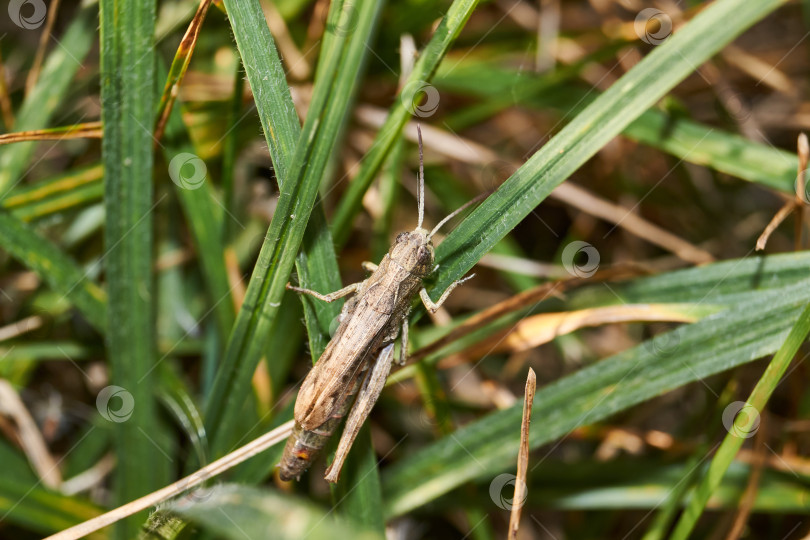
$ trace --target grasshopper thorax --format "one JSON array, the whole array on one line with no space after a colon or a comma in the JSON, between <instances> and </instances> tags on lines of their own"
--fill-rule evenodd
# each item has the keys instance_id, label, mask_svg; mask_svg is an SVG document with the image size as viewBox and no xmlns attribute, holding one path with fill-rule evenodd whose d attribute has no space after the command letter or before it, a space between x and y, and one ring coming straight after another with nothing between
<instances>
[{"instance_id":1,"label":"grasshopper thorax","mask_svg":"<svg viewBox=\"0 0 810 540\"><path fill-rule=\"evenodd\" d=\"M428 231L419 227L412 231L399 233L389 252L390 259L412 274L422 277L429 275L432 271L434 258L434 248Z\"/></svg>"}]
</instances>

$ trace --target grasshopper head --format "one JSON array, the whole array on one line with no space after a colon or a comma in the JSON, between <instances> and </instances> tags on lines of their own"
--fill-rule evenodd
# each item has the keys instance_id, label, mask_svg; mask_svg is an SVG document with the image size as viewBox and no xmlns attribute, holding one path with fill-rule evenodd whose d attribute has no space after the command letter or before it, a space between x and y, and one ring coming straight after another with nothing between
<instances>
[{"instance_id":1,"label":"grasshopper head","mask_svg":"<svg viewBox=\"0 0 810 540\"><path fill-rule=\"evenodd\" d=\"M424 229L418 228L410 232L403 232L398 234L394 243L389 252L389 257L411 273L420 276L426 276L430 274L433 268L434 254L434 248L428 232Z\"/></svg>"}]
</instances>

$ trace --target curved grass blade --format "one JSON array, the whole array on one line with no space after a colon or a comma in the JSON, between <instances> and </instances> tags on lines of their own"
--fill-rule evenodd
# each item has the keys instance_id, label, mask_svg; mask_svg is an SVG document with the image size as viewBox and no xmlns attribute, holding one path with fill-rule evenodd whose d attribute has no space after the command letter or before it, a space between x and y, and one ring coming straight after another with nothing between
<instances>
[{"instance_id":1,"label":"curved grass blade","mask_svg":"<svg viewBox=\"0 0 810 540\"><path fill-rule=\"evenodd\" d=\"M229 283L224 255L225 251L221 233L222 220L231 219L228 215L220 217L221 212L216 211L214 194L208 173L201 181L202 185L195 183L198 167L205 167L204 162L196 156L179 109L173 108L166 119L163 153L169 168L168 174L175 185L177 195L194 238L211 306L222 341L226 340L234 323L236 313ZM183 177L181 171L171 168L174 160L184 163L190 162L194 163L195 176L189 182Z\"/></svg>"},{"instance_id":2,"label":"curved grass blade","mask_svg":"<svg viewBox=\"0 0 810 540\"><path fill-rule=\"evenodd\" d=\"M764 408L796 354L810 332L810 304L801 314L791 329L789 334L771 361L746 402L734 415L734 420L713 458L707 472L691 497L670 538L678 540L688 537L714 491L719 487L725 474L745 440L755 433L759 425L759 413Z\"/></svg>"},{"instance_id":3,"label":"curved grass blade","mask_svg":"<svg viewBox=\"0 0 810 540\"><path fill-rule=\"evenodd\" d=\"M181 41L175 54L158 108L156 126L154 132L156 141L161 139L179 91L179 86L188 68L199 33L207 12L211 4L211 0L201 0L198 9Z\"/></svg>"},{"instance_id":4,"label":"curved grass blade","mask_svg":"<svg viewBox=\"0 0 810 540\"><path fill-rule=\"evenodd\" d=\"M103 334L107 326L106 292L88 278L86 273L79 268L76 263L56 246L39 235L27 225L5 211L0 212L0 246L33 271L55 291L67 297L89 322Z\"/></svg>"},{"instance_id":5,"label":"curved grass blade","mask_svg":"<svg viewBox=\"0 0 810 540\"><path fill-rule=\"evenodd\" d=\"M784 0L768 0L754 3L743 0L718 0L699 13L696 17L648 55L584 110L535 154L487 199L470 214L437 248L437 261L440 266L438 281L434 289L433 297L463 275L552 191L595 153L703 62L746 29L782 4Z\"/></svg>"},{"instance_id":6,"label":"curved grass blade","mask_svg":"<svg viewBox=\"0 0 810 540\"><path fill-rule=\"evenodd\" d=\"M0 444L0 460L3 464L3 474L0 478L0 519L4 524L15 523L44 534L49 534L99 515L103 511L99 507L78 497L73 497L54 492L39 486L38 478L33 474L27 461L19 452L2 440Z\"/></svg>"},{"instance_id":7,"label":"curved grass blade","mask_svg":"<svg viewBox=\"0 0 810 540\"><path fill-rule=\"evenodd\" d=\"M332 231L336 245L341 246L347 240L351 227L351 223L359 210L364 195L379 171L406 123L410 119L420 91L426 85L477 5L478 0L454 0L429 42L420 55L387 117L385 123L379 131L368 154L364 158L360 170L343 196L335 213L332 225Z\"/></svg>"}]
</instances>

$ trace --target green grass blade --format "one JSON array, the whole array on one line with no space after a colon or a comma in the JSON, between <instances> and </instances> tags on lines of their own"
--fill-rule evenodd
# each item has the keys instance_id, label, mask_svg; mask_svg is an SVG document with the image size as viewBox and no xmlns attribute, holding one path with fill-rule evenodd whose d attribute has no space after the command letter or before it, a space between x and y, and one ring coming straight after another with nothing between
<instances>
[{"instance_id":1,"label":"green grass blade","mask_svg":"<svg viewBox=\"0 0 810 540\"><path fill-rule=\"evenodd\" d=\"M3 473L0 479L0 520L4 525L14 523L44 534L51 534L96 516L102 512L101 508L78 497L71 497L47 489L39 485L39 479L32 471L25 457L16 449L8 445L5 440L0 440L0 461L3 465Z\"/></svg>"},{"instance_id":2,"label":"green grass blade","mask_svg":"<svg viewBox=\"0 0 810 540\"><path fill-rule=\"evenodd\" d=\"M251 375L264 351L268 330L272 327L313 208L324 171L336 145L336 137L347 113L347 105L356 81L357 72L346 69L338 71L344 41L340 41L341 46L325 48L319 63L310 108L286 176L281 186L281 195L257 262L240 312L206 409L206 421L213 440L215 456L223 454L232 444L235 425L250 384ZM259 105L257 98L257 104L271 151L285 151L289 143L273 138L290 131L270 123L273 119L265 107L274 103L271 99ZM274 94L264 89L265 80L262 71L249 75L258 67L252 64L250 56L243 52L243 58L255 96ZM232 12L232 24L237 35L247 23L242 12ZM274 76L281 76L279 93L289 95L282 73L275 69ZM239 2L240 9L245 9L251 2ZM330 14L340 13L339 6L330 10ZM278 178L284 178L284 172L277 169ZM266 40L272 40L265 26ZM257 4L253 10L261 13ZM317 263L330 264L322 259Z\"/></svg>"},{"instance_id":3,"label":"green grass blade","mask_svg":"<svg viewBox=\"0 0 810 540\"><path fill-rule=\"evenodd\" d=\"M399 96L392 107L384 124L380 129L369 152L364 158L360 170L342 198L334 216L332 227L335 243L339 246L346 242L351 229L351 223L359 210L364 194L371 184L400 135L403 128L413 113L414 101L419 98L415 93L429 81L452 44L456 39L478 3L478 0L454 0L430 41L421 53Z\"/></svg>"},{"instance_id":4,"label":"green grass blade","mask_svg":"<svg viewBox=\"0 0 810 540\"><path fill-rule=\"evenodd\" d=\"M62 174L55 178L32 185L15 189L13 193L1 201L0 205L9 210L17 217L25 221L30 221L54 213L101 200L103 193L103 165L95 164Z\"/></svg>"},{"instance_id":5,"label":"green grass blade","mask_svg":"<svg viewBox=\"0 0 810 540\"><path fill-rule=\"evenodd\" d=\"M626 137L659 149L691 163L699 164L736 177L787 192L793 192L798 159L795 153L755 142L735 134L685 118L680 114L656 107L646 111L621 132ZM484 98L479 107L486 109L476 117L488 117L517 103L543 110L551 108L568 117L580 112L599 96L595 89L579 87L567 77L558 82L554 76L529 77L524 73L467 60L451 71L439 68L434 80L438 89ZM503 86L491 81L504 81Z\"/></svg>"},{"instance_id":6,"label":"green grass blade","mask_svg":"<svg viewBox=\"0 0 810 540\"><path fill-rule=\"evenodd\" d=\"M167 505L166 510L198 524L218 537L237 540L267 538L297 540L303 538L310 540L333 540L337 538L349 538L361 540L381 539L385 537L362 528L351 522L338 519L327 511L290 495L271 490L225 484L206 490L201 490L195 493L196 502L188 502L181 499Z\"/></svg>"},{"instance_id":7,"label":"green grass blade","mask_svg":"<svg viewBox=\"0 0 810 540\"><path fill-rule=\"evenodd\" d=\"M381 486L376 455L371 442L371 427L367 424L362 427L352 448L351 453L344 466L341 473L341 479L333 488L333 498L336 502L335 506L340 513L371 530L376 530L383 536L385 530L384 511L381 495Z\"/></svg>"},{"instance_id":8,"label":"green grass blade","mask_svg":"<svg viewBox=\"0 0 810 540\"><path fill-rule=\"evenodd\" d=\"M243 65L251 66L246 72L252 88L279 185L283 189L289 177L289 168L302 129L284 75L284 70L259 4L251 2L227 4ZM318 203L312 214L296 264L299 281L303 286L317 290L334 290L340 287L339 273L334 249L321 205ZM339 310L340 305L318 305L304 302L304 312L312 354L316 359L328 340L329 325ZM329 41L332 35L328 34L324 37ZM256 88L263 89L257 93Z\"/></svg>"},{"instance_id":9,"label":"green grass blade","mask_svg":"<svg viewBox=\"0 0 810 540\"><path fill-rule=\"evenodd\" d=\"M78 13L59 42L60 46L54 47L43 65L42 71L34 90L27 96L17 116L14 127L15 131L35 130L47 127L50 119L61 104L71 81L81 67L81 63L94 43L97 24L97 6L89 6L80 9ZM25 142L4 147L0 152L0 199L4 198L21 179L36 146L35 142Z\"/></svg>"},{"instance_id":10,"label":"green grass blade","mask_svg":"<svg viewBox=\"0 0 810 540\"><path fill-rule=\"evenodd\" d=\"M175 106L171 112L166 125L163 150L166 163L169 164L168 174L162 177L166 179L171 178L194 239L211 306L221 338L224 342L229 334L235 320L235 308L231 293L224 256L225 250L222 235L222 221L232 219L227 215L220 217L223 212L217 212L214 191L205 164L195 153L182 118L179 107ZM183 168L173 164L185 164L194 171L190 176L184 176Z\"/></svg>"},{"instance_id":11,"label":"green grass blade","mask_svg":"<svg viewBox=\"0 0 810 540\"><path fill-rule=\"evenodd\" d=\"M152 275L153 141L151 132L155 111L155 53L153 39L156 6L154 0L101 0L101 88L104 131L102 154L105 171L105 206L106 210L105 257L109 299L107 344L112 370L111 382L130 393L135 405L131 417L115 426L114 445L119 458L115 476L115 500L123 504L163 485L165 480L160 473L166 460L156 445L160 439L151 375L156 357L155 334L153 315L154 292ZM116 530L119 538L132 538L146 515L138 515L120 523Z\"/></svg>"},{"instance_id":12,"label":"green grass blade","mask_svg":"<svg viewBox=\"0 0 810 540\"><path fill-rule=\"evenodd\" d=\"M684 539L688 537L714 491L718 488L727 470L743 443L757 431L760 419L759 414L767 403L796 354L810 332L810 304L801 314L793 326L788 336L773 358L742 408L732 412L734 420L713 458L706 474L696 489L670 538L675 539Z\"/></svg>"},{"instance_id":13,"label":"green grass blade","mask_svg":"<svg viewBox=\"0 0 810 540\"><path fill-rule=\"evenodd\" d=\"M75 262L56 246L40 236L26 224L4 211L0 211L0 246L33 271L54 290L68 298L73 304L94 327L103 333L107 326L106 294L101 288L88 278L86 274Z\"/></svg>"},{"instance_id":14,"label":"green grass blade","mask_svg":"<svg viewBox=\"0 0 810 540\"><path fill-rule=\"evenodd\" d=\"M542 429L532 429L530 444L533 449L563 436L579 426L591 424L667 391L772 353L780 346L792 323L810 298L807 279L782 288L764 291L719 313L655 338L636 347L581 370L539 390L535 398L533 418L543 418ZM518 448L522 410L519 404L509 409L491 414L422 449L398 462L383 473L383 490L389 516L404 514L473 478L493 476L515 461Z\"/></svg>"},{"instance_id":15,"label":"green grass blade","mask_svg":"<svg viewBox=\"0 0 810 540\"><path fill-rule=\"evenodd\" d=\"M691 21L637 64L537 152L450 234L437 249L437 261L440 265L438 281L432 295L435 299L449 284L463 276L473 265L511 230L557 186L641 114L712 55L746 29L782 4L784 0L767 0L755 3L744 0L718 0L701 12Z\"/></svg>"}]
</instances>

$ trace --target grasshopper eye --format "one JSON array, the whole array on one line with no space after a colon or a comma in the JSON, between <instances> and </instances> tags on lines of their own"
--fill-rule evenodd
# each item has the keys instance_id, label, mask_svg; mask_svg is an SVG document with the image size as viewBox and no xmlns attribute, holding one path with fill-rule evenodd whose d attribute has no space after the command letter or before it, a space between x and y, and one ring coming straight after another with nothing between
<instances>
[{"instance_id":1,"label":"grasshopper eye","mask_svg":"<svg viewBox=\"0 0 810 540\"><path fill-rule=\"evenodd\" d=\"M417 254L417 258L421 261L429 261L430 257L430 251L424 246L420 246L418 249Z\"/></svg>"},{"instance_id":2,"label":"grasshopper eye","mask_svg":"<svg viewBox=\"0 0 810 540\"><path fill-rule=\"evenodd\" d=\"M399 243L406 240L408 233L404 232L402 232L398 234L396 238L396 242Z\"/></svg>"}]
</instances>

